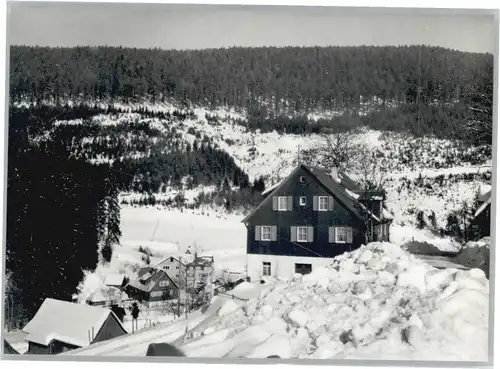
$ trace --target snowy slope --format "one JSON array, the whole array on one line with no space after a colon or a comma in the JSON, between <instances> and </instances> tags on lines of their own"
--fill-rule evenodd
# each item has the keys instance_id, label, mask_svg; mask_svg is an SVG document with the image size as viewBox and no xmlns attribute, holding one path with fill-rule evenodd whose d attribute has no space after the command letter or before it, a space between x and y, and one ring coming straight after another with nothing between
<instances>
[{"instance_id":1,"label":"snowy slope","mask_svg":"<svg viewBox=\"0 0 500 369\"><path fill-rule=\"evenodd\" d=\"M484 361L488 359L488 282L481 270L459 271L455 269L438 270L406 253L398 246L386 243L374 243L338 258L331 267L317 269L308 276L296 276L293 280L272 282L264 286L244 284L235 292L251 298L248 302L218 298L206 313L194 312L189 319L190 328L199 327L192 335L184 336L185 321L181 320L172 324L167 324L70 353L70 355L143 355L149 342L174 342L190 357L235 357L264 358L270 355L278 355L284 358L325 358Z\"/></svg>"},{"instance_id":2,"label":"snowy slope","mask_svg":"<svg viewBox=\"0 0 500 369\"><path fill-rule=\"evenodd\" d=\"M415 225L417 212L421 210L428 216L434 211L438 228L444 227L448 213L461 209L465 200L470 206L477 191L482 187L491 185L491 153L485 148L473 148L457 141L428 137L416 138L405 134L389 132L381 132L364 129L353 136L353 143L364 145L377 154L386 164L387 175L388 207L395 217L396 224L402 227ZM175 131L175 135L186 144L194 141L196 137L207 139L232 156L238 166L248 174L250 181L263 176L268 188L287 176L296 165L298 148L306 156L309 151L320 146L325 142L322 136L315 134L304 135L252 132L248 131L244 125L246 120L245 113L223 108L212 110L195 106L193 115L182 121L176 120L169 121L159 118L147 118L138 113L126 113L110 115L97 115L93 120L100 125L116 125L134 123L146 123L166 136L148 139L158 141ZM118 108L131 110L146 107L149 111L173 112L181 109L173 103L159 104L144 104L114 105ZM181 191L191 204L200 192L211 193L215 188L200 186L198 188ZM164 193L154 195L159 200L173 199L180 191L167 186ZM121 196L127 203L144 197L144 195L131 194ZM317 152L312 158L315 164L322 164L322 154ZM135 156L147 155L147 151L129 154ZM64 121L57 124L79 123L79 121Z\"/></svg>"}]
</instances>

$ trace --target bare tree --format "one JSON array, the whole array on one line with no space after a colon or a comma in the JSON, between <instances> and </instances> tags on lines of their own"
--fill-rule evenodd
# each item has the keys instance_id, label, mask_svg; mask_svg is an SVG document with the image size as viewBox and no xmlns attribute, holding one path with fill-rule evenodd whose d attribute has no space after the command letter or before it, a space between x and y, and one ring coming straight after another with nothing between
<instances>
[{"instance_id":1,"label":"bare tree","mask_svg":"<svg viewBox=\"0 0 500 369\"><path fill-rule=\"evenodd\" d=\"M376 208L384 205L385 195L385 187L387 183L388 177L387 177L389 165L388 159L380 152L371 148L367 143L359 142L358 136L359 130L349 130L351 131L336 132L332 134L323 134L325 143L314 150L322 166L330 169L335 167L349 175L357 182L359 189L356 193L353 192L350 194L358 200L360 209L363 216L363 221L365 229L365 243L373 241L374 237L374 214L377 213Z\"/></svg>"},{"instance_id":2,"label":"bare tree","mask_svg":"<svg viewBox=\"0 0 500 369\"><path fill-rule=\"evenodd\" d=\"M336 167L341 170L346 170L351 165L353 158L353 153L355 153L357 149L356 137L359 132L357 129L349 130L341 130L334 128L320 134L323 139L323 143L317 147L308 151L307 155L309 156L308 161L312 161L313 158L319 161L323 167L329 168Z\"/></svg>"},{"instance_id":3,"label":"bare tree","mask_svg":"<svg viewBox=\"0 0 500 369\"><path fill-rule=\"evenodd\" d=\"M367 243L374 240L374 221L377 221L374 216L377 212L377 207L380 207L380 215L375 217L381 219L382 211L385 200L385 189L388 179L388 160L380 153L371 149L366 145L359 145L356 149L353 158L355 164L353 167L356 181L360 189L358 193L360 206L362 208L363 220L365 228L365 242Z\"/></svg>"}]
</instances>

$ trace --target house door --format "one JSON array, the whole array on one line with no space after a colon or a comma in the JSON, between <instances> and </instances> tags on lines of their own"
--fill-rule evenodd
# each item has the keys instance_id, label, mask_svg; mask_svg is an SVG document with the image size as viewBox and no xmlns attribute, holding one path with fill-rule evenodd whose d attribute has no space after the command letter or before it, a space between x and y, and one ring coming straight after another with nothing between
<instances>
[{"instance_id":1,"label":"house door","mask_svg":"<svg viewBox=\"0 0 500 369\"><path fill-rule=\"evenodd\" d=\"M296 263L295 266L295 273L303 274L303 275L311 273L312 269L312 265L310 264L300 264Z\"/></svg>"}]
</instances>

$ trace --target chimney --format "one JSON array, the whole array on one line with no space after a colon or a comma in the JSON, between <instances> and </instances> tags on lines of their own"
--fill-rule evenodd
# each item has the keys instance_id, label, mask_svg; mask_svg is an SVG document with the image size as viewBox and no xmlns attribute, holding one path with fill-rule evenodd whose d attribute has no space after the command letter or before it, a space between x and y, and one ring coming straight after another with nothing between
<instances>
[{"instance_id":1,"label":"chimney","mask_svg":"<svg viewBox=\"0 0 500 369\"><path fill-rule=\"evenodd\" d=\"M330 174L332 178L335 182L340 183L341 181L338 174L338 169L335 165L334 167L332 167Z\"/></svg>"}]
</instances>

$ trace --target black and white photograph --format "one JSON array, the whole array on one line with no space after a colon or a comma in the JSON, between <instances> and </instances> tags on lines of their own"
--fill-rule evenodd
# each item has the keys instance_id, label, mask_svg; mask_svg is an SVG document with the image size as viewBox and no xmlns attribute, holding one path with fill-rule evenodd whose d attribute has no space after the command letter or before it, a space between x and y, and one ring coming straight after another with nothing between
<instances>
[{"instance_id":1,"label":"black and white photograph","mask_svg":"<svg viewBox=\"0 0 500 369\"><path fill-rule=\"evenodd\" d=\"M220 360L255 359L255 363L284 363L292 359L325 363L329 360L394 361L486 364L492 360L492 303L490 250L494 239L496 120L496 55L498 44L498 10L241 5L53 2L7 2L6 170L2 329L3 356L36 361L41 357L57 359L177 357Z\"/></svg>"}]
</instances>

